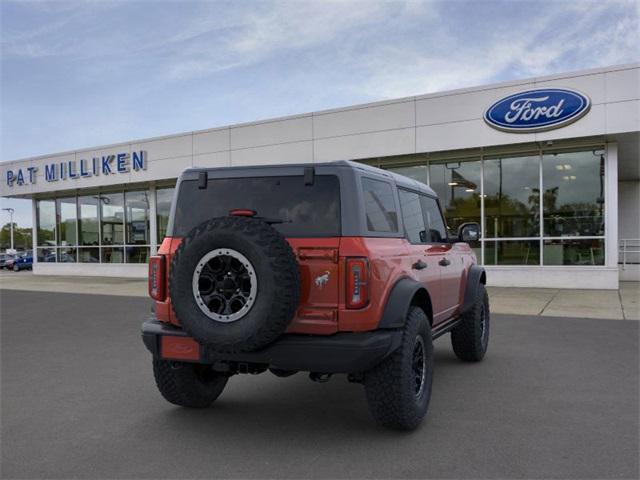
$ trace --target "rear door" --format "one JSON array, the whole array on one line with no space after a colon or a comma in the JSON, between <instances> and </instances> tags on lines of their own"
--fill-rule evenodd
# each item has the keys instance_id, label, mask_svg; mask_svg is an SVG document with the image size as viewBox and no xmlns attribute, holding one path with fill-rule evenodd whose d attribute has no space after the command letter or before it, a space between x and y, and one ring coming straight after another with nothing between
<instances>
[{"instance_id":1,"label":"rear door","mask_svg":"<svg viewBox=\"0 0 640 480\"><path fill-rule=\"evenodd\" d=\"M421 197L423 212L428 229L427 240L432 251L439 253L438 262L440 269L440 287L442 307L442 319L445 320L455 314L460 302L460 283L464 266L461 262L461 257L455 255L453 244L449 242L443 215L438 202L436 198L423 195Z\"/></svg>"},{"instance_id":2,"label":"rear door","mask_svg":"<svg viewBox=\"0 0 640 480\"><path fill-rule=\"evenodd\" d=\"M444 257L445 252L437 245L431 245L428 241L429 237L428 228L423 211L421 199L422 195L399 187L399 195L405 232L408 241L411 260L410 266L413 276L427 288L431 298L434 318L434 324L438 323L443 320L447 306L444 300L441 283L441 267L439 263Z\"/></svg>"}]
</instances>

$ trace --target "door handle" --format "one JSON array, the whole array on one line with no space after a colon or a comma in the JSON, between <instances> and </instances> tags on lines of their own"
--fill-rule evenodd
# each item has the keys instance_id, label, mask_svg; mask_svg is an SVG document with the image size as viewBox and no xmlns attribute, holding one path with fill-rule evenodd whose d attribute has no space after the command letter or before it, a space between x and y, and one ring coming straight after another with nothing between
<instances>
[{"instance_id":1,"label":"door handle","mask_svg":"<svg viewBox=\"0 0 640 480\"><path fill-rule=\"evenodd\" d=\"M444 257L439 261L439 265L445 267L449 265L450 265L451 262L445 257Z\"/></svg>"},{"instance_id":2,"label":"door handle","mask_svg":"<svg viewBox=\"0 0 640 480\"><path fill-rule=\"evenodd\" d=\"M428 264L422 261L423 260L419 260L413 264L412 267L413 269L420 270L427 268Z\"/></svg>"}]
</instances>

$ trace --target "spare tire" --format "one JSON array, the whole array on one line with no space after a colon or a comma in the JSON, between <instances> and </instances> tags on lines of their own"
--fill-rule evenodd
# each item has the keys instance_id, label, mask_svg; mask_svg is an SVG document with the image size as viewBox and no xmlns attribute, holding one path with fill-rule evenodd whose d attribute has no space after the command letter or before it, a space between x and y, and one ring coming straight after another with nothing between
<instances>
[{"instance_id":1,"label":"spare tire","mask_svg":"<svg viewBox=\"0 0 640 480\"><path fill-rule=\"evenodd\" d=\"M300 275L294 252L284 237L270 225L258 219L237 216L215 218L197 226L186 235L173 256L169 281L169 287L173 309L184 330L199 342L222 352L245 352L258 350L273 342L283 333L292 319L298 306L300 295Z\"/></svg>"}]
</instances>

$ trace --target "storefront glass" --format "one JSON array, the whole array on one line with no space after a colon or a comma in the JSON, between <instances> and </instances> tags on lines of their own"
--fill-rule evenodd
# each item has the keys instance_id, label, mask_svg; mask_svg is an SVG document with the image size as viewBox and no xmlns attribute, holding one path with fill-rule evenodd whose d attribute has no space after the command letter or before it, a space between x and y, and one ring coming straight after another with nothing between
<instances>
[{"instance_id":1,"label":"storefront glass","mask_svg":"<svg viewBox=\"0 0 640 480\"><path fill-rule=\"evenodd\" d=\"M37 244L41 246L54 246L56 243L56 205L54 200L41 200L37 202Z\"/></svg>"},{"instance_id":2,"label":"storefront glass","mask_svg":"<svg viewBox=\"0 0 640 480\"><path fill-rule=\"evenodd\" d=\"M76 197L69 197L67 198L61 198L56 200L58 223L58 245L61 246L77 245L77 216Z\"/></svg>"},{"instance_id":3,"label":"storefront glass","mask_svg":"<svg viewBox=\"0 0 640 480\"><path fill-rule=\"evenodd\" d=\"M100 195L101 215L101 233L102 245L124 245L124 197L123 193L112 193L108 194Z\"/></svg>"},{"instance_id":4,"label":"storefront glass","mask_svg":"<svg viewBox=\"0 0 640 480\"><path fill-rule=\"evenodd\" d=\"M538 237L540 229L540 214L539 191L540 179L539 156L534 156L488 159L484 161L484 194L485 238Z\"/></svg>"},{"instance_id":5,"label":"storefront glass","mask_svg":"<svg viewBox=\"0 0 640 480\"><path fill-rule=\"evenodd\" d=\"M90 246L99 244L99 229L98 206L98 196L81 196L76 200L78 201L79 223L78 227L79 237L79 245Z\"/></svg>"},{"instance_id":6,"label":"storefront glass","mask_svg":"<svg viewBox=\"0 0 640 480\"><path fill-rule=\"evenodd\" d=\"M484 258L485 265L604 265L604 212L605 160L603 150L578 151L539 152L518 155L488 156L481 159L454 161L429 161L428 166L420 165L412 167L390 167L392 171L414 178L418 178L425 167L429 169L429 184L438 195L452 236L463 222L484 223L483 240L471 244L480 262Z\"/></svg>"},{"instance_id":7,"label":"storefront glass","mask_svg":"<svg viewBox=\"0 0 640 480\"><path fill-rule=\"evenodd\" d=\"M604 155L598 151L579 152L544 154L543 159L543 175L544 235L550 237L581 236L604 236Z\"/></svg>"},{"instance_id":8,"label":"storefront glass","mask_svg":"<svg viewBox=\"0 0 640 480\"><path fill-rule=\"evenodd\" d=\"M174 192L174 188L161 188L156 190L156 204L157 226L157 236L159 245L165 237L169 218L172 199Z\"/></svg>"},{"instance_id":9,"label":"storefront glass","mask_svg":"<svg viewBox=\"0 0 640 480\"><path fill-rule=\"evenodd\" d=\"M39 246L36 252L39 262L82 263L147 263L151 250L150 191L129 191L60 198L53 200L41 200L37 202L37 242Z\"/></svg>"},{"instance_id":10,"label":"storefront glass","mask_svg":"<svg viewBox=\"0 0 640 480\"><path fill-rule=\"evenodd\" d=\"M485 265L540 265L540 244L539 240L524 240L512 241L504 240L498 241L488 240L484 242L485 254Z\"/></svg>"}]
</instances>

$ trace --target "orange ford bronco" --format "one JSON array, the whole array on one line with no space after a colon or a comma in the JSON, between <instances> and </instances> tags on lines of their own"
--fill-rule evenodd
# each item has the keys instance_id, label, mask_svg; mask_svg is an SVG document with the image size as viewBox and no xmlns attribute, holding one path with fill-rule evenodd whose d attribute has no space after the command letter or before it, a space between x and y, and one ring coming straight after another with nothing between
<instances>
[{"instance_id":1,"label":"orange ford bronco","mask_svg":"<svg viewBox=\"0 0 640 480\"><path fill-rule=\"evenodd\" d=\"M280 377L307 370L312 380L323 382L336 373L348 374L349 381L363 383L372 416L382 425L400 429L417 428L428 410L433 376L433 339L450 332L454 352L463 361L480 361L486 353L489 335L489 305L485 287L486 277L467 241L479 239L479 225L463 223L454 237L449 234L436 195L428 186L411 179L358 163L343 161L311 165L283 165L186 170L179 178L171 209L167 236L149 264L149 292L154 301L154 317L143 324L142 337L153 358L153 368L158 389L168 402L187 407L209 407L220 394L233 374L271 372Z\"/></svg>"}]
</instances>

